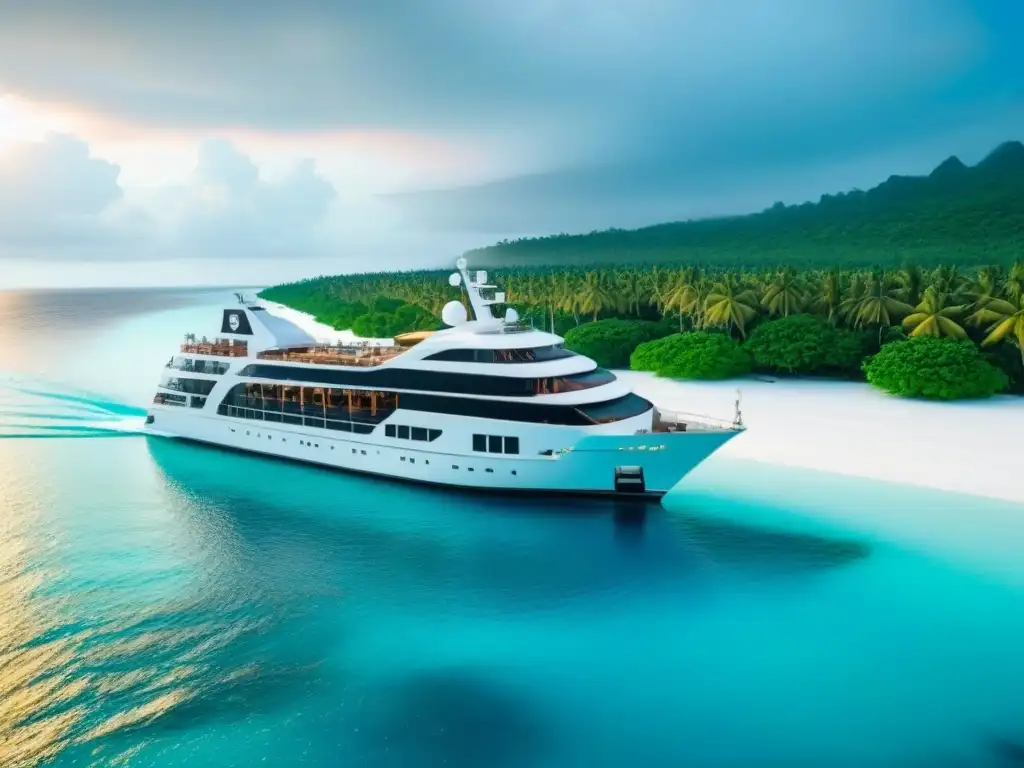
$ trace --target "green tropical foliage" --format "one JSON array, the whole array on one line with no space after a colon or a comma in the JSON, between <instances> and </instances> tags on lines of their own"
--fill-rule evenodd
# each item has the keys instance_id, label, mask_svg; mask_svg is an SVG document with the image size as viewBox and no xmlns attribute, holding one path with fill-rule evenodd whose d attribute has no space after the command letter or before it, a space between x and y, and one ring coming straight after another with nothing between
<instances>
[{"instance_id":1,"label":"green tropical foliage","mask_svg":"<svg viewBox=\"0 0 1024 768\"><path fill-rule=\"evenodd\" d=\"M894 270L797 269L716 271L695 266L616 267L603 269L549 268L503 270L498 279L523 321L564 336L569 345L613 368L624 364L637 345L649 340L639 329L659 325L658 336L674 331L713 330L746 344L757 367L768 372L861 376L860 359L889 344L913 336L964 338L977 345L992 362L1011 377L1011 391L1024 392L1024 260L1008 268L996 264L966 271L945 264L930 269L912 265ZM369 337L435 328L445 302L462 299L461 289L449 286L445 270L322 277L263 290L262 296L310 313L323 322ZM612 351L612 337L621 341L622 350ZM633 322L641 325L619 325L606 320ZM598 330L587 330L596 315ZM837 331L830 338L824 325Z\"/></svg>"},{"instance_id":2,"label":"green tropical foliage","mask_svg":"<svg viewBox=\"0 0 1024 768\"><path fill-rule=\"evenodd\" d=\"M710 380L731 378L744 375L751 371L752 363L749 355L741 345L725 334L696 331L676 334L639 345L630 357L631 369L647 371L669 378Z\"/></svg>"},{"instance_id":3,"label":"green tropical foliage","mask_svg":"<svg viewBox=\"0 0 1024 768\"><path fill-rule=\"evenodd\" d=\"M848 376L858 371L871 346L871 339L863 333L834 326L825 319L804 314L796 314L763 323L757 326L744 346L753 359L756 368L773 373L813 375L833 375Z\"/></svg>"},{"instance_id":4,"label":"green tropical foliage","mask_svg":"<svg viewBox=\"0 0 1024 768\"><path fill-rule=\"evenodd\" d=\"M866 192L858 190L822 196L818 202L795 205L776 204L760 213L662 224L635 230L610 229L606 231L506 241L467 253L471 263L490 268L548 264L572 266L667 264L687 263L715 269L796 267L801 269L840 266L848 270L881 265L894 269L903 263L964 265L1009 264L1024 251L1024 143L1007 141L972 168L951 157L924 177L894 176ZM915 306L921 300L912 282L904 285L906 303Z\"/></svg>"},{"instance_id":5,"label":"green tropical foliage","mask_svg":"<svg viewBox=\"0 0 1024 768\"><path fill-rule=\"evenodd\" d=\"M964 314L965 306L961 304L953 305L953 299L947 294L941 293L933 286L926 289L922 299L912 314L906 316L903 321L903 327L910 332L910 337L923 336L948 337L959 339L967 339L967 332L957 320Z\"/></svg>"},{"instance_id":6,"label":"green tropical foliage","mask_svg":"<svg viewBox=\"0 0 1024 768\"><path fill-rule=\"evenodd\" d=\"M870 383L892 394L910 397L946 400L987 397L1004 390L1010 384L1007 375L984 358L974 344L967 340L922 335L887 345L865 363L864 370Z\"/></svg>"},{"instance_id":7,"label":"green tropical foliage","mask_svg":"<svg viewBox=\"0 0 1024 768\"><path fill-rule=\"evenodd\" d=\"M565 335L565 347L594 360L598 365L608 368L624 368L629 366L631 352L642 343L669 335L674 332L670 320L669 324L638 320L627 320L614 318L583 324L568 331Z\"/></svg>"}]
</instances>

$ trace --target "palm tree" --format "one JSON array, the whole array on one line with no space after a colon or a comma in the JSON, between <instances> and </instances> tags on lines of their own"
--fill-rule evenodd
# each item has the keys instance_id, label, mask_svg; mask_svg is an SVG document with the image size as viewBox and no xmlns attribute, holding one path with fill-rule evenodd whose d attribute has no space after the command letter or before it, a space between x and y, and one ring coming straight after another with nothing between
<instances>
[{"instance_id":1,"label":"palm tree","mask_svg":"<svg viewBox=\"0 0 1024 768\"><path fill-rule=\"evenodd\" d=\"M732 328L737 328L742 338L746 336L745 328L757 315L758 300L753 291L743 285L737 277L732 274L728 274L714 284L704 303L704 321L707 326L722 326L731 332Z\"/></svg>"},{"instance_id":2,"label":"palm tree","mask_svg":"<svg viewBox=\"0 0 1024 768\"><path fill-rule=\"evenodd\" d=\"M580 302L579 306L581 311L592 315L595 322L600 312L606 310L616 308L622 304L620 298L606 287L599 272L591 271L586 273L579 297Z\"/></svg>"},{"instance_id":3,"label":"palm tree","mask_svg":"<svg viewBox=\"0 0 1024 768\"><path fill-rule=\"evenodd\" d=\"M991 346L1000 342L1009 340L1017 346L1021 356L1022 365L1024 365L1024 294L1018 294L1016 298L1003 299L999 298L993 299L973 315L974 321L979 325L990 324L987 329L987 336L980 342L983 347Z\"/></svg>"},{"instance_id":4,"label":"palm tree","mask_svg":"<svg viewBox=\"0 0 1024 768\"><path fill-rule=\"evenodd\" d=\"M922 298L925 281L925 277L922 269L916 265L908 264L903 267L898 274L897 279L900 285L901 291L901 298L907 303L912 306L919 304Z\"/></svg>"},{"instance_id":5,"label":"palm tree","mask_svg":"<svg viewBox=\"0 0 1024 768\"><path fill-rule=\"evenodd\" d=\"M833 269L819 277L814 289L815 297L811 300L809 308L815 313L823 314L830 324L835 324L839 317L843 298L843 282L841 270Z\"/></svg>"},{"instance_id":6,"label":"palm tree","mask_svg":"<svg viewBox=\"0 0 1024 768\"><path fill-rule=\"evenodd\" d=\"M650 305L652 293L650 285L641 272L636 270L628 270L618 276L615 290L625 304L627 314L635 314L639 317L641 305Z\"/></svg>"},{"instance_id":7,"label":"palm tree","mask_svg":"<svg viewBox=\"0 0 1024 768\"><path fill-rule=\"evenodd\" d=\"M939 292L955 296L963 289L964 279L955 265L943 265L934 269L932 275L931 283Z\"/></svg>"},{"instance_id":8,"label":"palm tree","mask_svg":"<svg viewBox=\"0 0 1024 768\"><path fill-rule=\"evenodd\" d=\"M678 314L679 330L683 332L683 316L692 312L694 304L695 294L694 282L696 277L696 269L689 267L679 271L675 278L675 282L669 289L663 300L664 310L669 311L675 310Z\"/></svg>"},{"instance_id":9,"label":"palm tree","mask_svg":"<svg viewBox=\"0 0 1024 768\"><path fill-rule=\"evenodd\" d=\"M786 316L800 311L804 303L804 291L795 269L790 266L779 271L771 281L760 303L768 310L770 316Z\"/></svg>"},{"instance_id":10,"label":"palm tree","mask_svg":"<svg viewBox=\"0 0 1024 768\"><path fill-rule=\"evenodd\" d=\"M966 330L953 319L961 316L966 308L962 305L951 305L949 295L940 293L933 287L928 287L924 292L922 299L913 313L904 318L903 327L910 332L909 336L924 336L949 337L959 339L967 338Z\"/></svg>"},{"instance_id":11,"label":"palm tree","mask_svg":"<svg viewBox=\"0 0 1024 768\"><path fill-rule=\"evenodd\" d=\"M899 299L899 288L892 277L877 269L868 281L863 296L859 299L853 312L854 323L856 327L877 327L880 345L883 328L893 325L895 320L899 320L913 312L914 308Z\"/></svg>"}]
</instances>

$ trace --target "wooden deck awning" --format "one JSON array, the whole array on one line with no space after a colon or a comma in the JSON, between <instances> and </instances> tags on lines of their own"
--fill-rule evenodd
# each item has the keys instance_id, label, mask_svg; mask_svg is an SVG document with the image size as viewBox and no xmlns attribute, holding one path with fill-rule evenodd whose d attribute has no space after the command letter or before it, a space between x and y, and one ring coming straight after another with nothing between
<instances>
[{"instance_id":1,"label":"wooden deck awning","mask_svg":"<svg viewBox=\"0 0 1024 768\"><path fill-rule=\"evenodd\" d=\"M395 343L404 347L410 347L415 345L424 340L436 332L431 330L425 331L417 331L396 335L394 338Z\"/></svg>"}]
</instances>

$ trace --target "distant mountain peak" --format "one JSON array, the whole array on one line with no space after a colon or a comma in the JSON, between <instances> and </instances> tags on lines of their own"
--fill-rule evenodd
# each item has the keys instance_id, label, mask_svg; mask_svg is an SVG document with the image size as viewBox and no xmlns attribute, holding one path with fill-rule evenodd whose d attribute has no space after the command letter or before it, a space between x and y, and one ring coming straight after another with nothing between
<instances>
[{"instance_id":1,"label":"distant mountain peak","mask_svg":"<svg viewBox=\"0 0 1024 768\"><path fill-rule=\"evenodd\" d=\"M967 167L957 156L953 155L948 158L935 168L930 175L932 178L941 177L949 177L961 174L967 171Z\"/></svg>"},{"instance_id":2,"label":"distant mountain peak","mask_svg":"<svg viewBox=\"0 0 1024 768\"><path fill-rule=\"evenodd\" d=\"M1002 143L986 156L976 167L997 168L1019 168L1024 169L1024 143L1017 140Z\"/></svg>"}]
</instances>

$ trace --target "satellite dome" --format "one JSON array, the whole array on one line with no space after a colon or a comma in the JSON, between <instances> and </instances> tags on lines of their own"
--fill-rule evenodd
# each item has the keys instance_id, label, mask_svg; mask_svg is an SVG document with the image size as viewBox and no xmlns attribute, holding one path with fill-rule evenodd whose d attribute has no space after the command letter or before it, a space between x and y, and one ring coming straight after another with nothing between
<instances>
[{"instance_id":1,"label":"satellite dome","mask_svg":"<svg viewBox=\"0 0 1024 768\"><path fill-rule=\"evenodd\" d=\"M457 260L456 265L458 269L462 270L466 268L468 263L464 257L461 257Z\"/></svg>"},{"instance_id":2,"label":"satellite dome","mask_svg":"<svg viewBox=\"0 0 1024 768\"><path fill-rule=\"evenodd\" d=\"M460 284L461 280L461 275L458 273L452 273L449 278L449 283L452 287L456 287Z\"/></svg>"},{"instance_id":3,"label":"satellite dome","mask_svg":"<svg viewBox=\"0 0 1024 768\"><path fill-rule=\"evenodd\" d=\"M519 318L518 312L512 307L508 307L505 313L505 322L511 324L518 322Z\"/></svg>"},{"instance_id":4,"label":"satellite dome","mask_svg":"<svg viewBox=\"0 0 1024 768\"><path fill-rule=\"evenodd\" d=\"M453 326L457 326L466 322L468 318L467 312L465 307L460 301L451 301L444 306L442 312L442 320L446 325Z\"/></svg>"}]
</instances>

